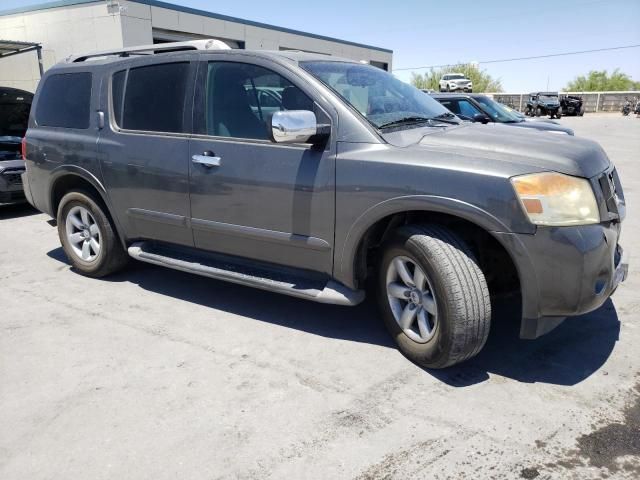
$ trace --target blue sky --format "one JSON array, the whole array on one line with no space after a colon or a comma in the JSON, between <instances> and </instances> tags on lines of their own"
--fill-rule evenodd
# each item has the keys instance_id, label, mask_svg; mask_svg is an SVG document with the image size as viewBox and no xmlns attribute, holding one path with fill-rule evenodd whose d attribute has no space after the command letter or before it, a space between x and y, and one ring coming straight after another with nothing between
<instances>
[{"instance_id":1,"label":"blue sky","mask_svg":"<svg viewBox=\"0 0 640 480\"><path fill-rule=\"evenodd\" d=\"M173 0L172 3L377 46L394 49L394 68L511 58L636 44L640 44L640 0L548 0L526 1L500 0L477 1L467 0L446 1L416 0L373 0L353 2L332 0L313 2L286 0L267 2L263 0L245 0L241 2L214 2L210 0ZM506 91L526 91L544 89L559 90L571 79L592 69L620 69L640 82L640 48L535 60L481 65L491 75L500 79ZM0 0L0 9L44 2L40 0ZM410 79L410 71L394 71L403 80Z\"/></svg>"}]
</instances>

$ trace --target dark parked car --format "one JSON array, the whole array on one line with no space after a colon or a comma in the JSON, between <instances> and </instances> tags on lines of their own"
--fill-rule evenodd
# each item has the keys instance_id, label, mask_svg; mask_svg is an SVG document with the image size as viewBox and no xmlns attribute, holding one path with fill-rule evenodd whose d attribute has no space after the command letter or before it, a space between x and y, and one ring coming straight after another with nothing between
<instances>
[{"instance_id":1,"label":"dark parked car","mask_svg":"<svg viewBox=\"0 0 640 480\"><path fill-rule=\"evenodd\" d=\"M569 116L583 116L585 112L585 108L584 106L582 97L573 95L562 95L560 98L560 102L562 113L562 115Z\"/></svg>"},{"instance_id":2,"label":"dark parked car","mask_svg":"<svg viewBox=\"0 0 640 480\"><path fill-rule=\"evenodd\" d=\"M531 119L526 119L523 115L518 115L511 109L497 102L490 97L482 94L442 93L434 93L430 95L460 118L468 121L484 123L491 123L493 122L555 133L563 134L574 135L573 130L569 128L556 123Z\"/></svg>"},{"instance_id":3,"label":"dark parked car","mask_svg":"<svg viewBox=\"0 0 640 480\"><path fill-rule=\"evenodd\" d=\"M354 305L363 300L367 284L387 327L403 354L420 365L440 369L477 355L487 341L492 317L491 296L514 291L522 301L520 333L523 338L535 338L559 324L564 318L599 308L626 277L628 263L618 240L625 213L624 195L617 172L598 143L566 135L548 135L507 126L463 123L434 99L376 67L324 55L289 51L276 52L212 49L216 41L144 46L147 55L129 55L131 49L76 58L48 69L39 85L27 130L25 188L30 203L57 219L58 235L70 263L82 274L98 278L122 269L129 258L323 303ZM252 109L246 92L257 87L281 89L282 107L272 113Z\"/></svg>"},{"instance_id":4,"label":"dark parked car","mask_svg":"<svg viewBox=\"0 0 640 480\"><path fill-rule=\"evenodd\" d=\"M25 168L21 153L21 143L27 128L30 109L33 97L32 93L26 91L5 87L0 87L0 205L25 202L21 176Z\"/></svg>"},{"instance_id":5,"label":"dark parked car","mask_svg":"<svg viewBox=\"0 0 640 480\"><path fill-rule=\"evenodd\" d=\"M562 112L557 92L536 92L530 94L524 112L526 115L539 117L548 115L551 118L561 118Z\"/></svg>"}]
</instances>

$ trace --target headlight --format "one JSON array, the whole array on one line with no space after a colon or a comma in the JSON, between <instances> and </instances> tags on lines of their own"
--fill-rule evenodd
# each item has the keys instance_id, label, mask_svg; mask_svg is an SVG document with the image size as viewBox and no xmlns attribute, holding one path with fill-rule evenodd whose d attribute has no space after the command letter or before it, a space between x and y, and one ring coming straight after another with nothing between
<instances>
[{"instance_id":1,"label":"headlight","mask_svg":"<svg viewBox=\"0 0 640 480\"><path fill-rule=\"evenodd\" d=\"M593 190L588 180L554 172L547 172L513 177L511 181L522 206L532 223L539 225L557 226L586 225L600 223L599 211Z\"/></svg>"}]
</instances>

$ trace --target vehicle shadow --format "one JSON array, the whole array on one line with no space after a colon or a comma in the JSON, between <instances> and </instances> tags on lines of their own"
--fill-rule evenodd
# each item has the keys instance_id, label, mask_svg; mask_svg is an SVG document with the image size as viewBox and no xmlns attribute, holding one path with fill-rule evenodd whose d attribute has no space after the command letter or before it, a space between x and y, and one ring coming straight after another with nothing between
<instances>
[{"instance_id":1,"label":"vehicle shadow","mask_svg":"<svg viewBox=\"0 0 640 480\"><path fill-rule=\"evenodd\" d=\"M520 306L517 299L507 298L494 303L494 318L489 339L478 356L460 365L441 370L422 369L427 373L442 382L455 387L463 387L485 382L493 374L528 383L537 382L569 386L581 382L601 368L611 353L619 336L620 324L613 304L610 299L598 310L586 315L568 319L553 331L535 340L522 340L518 338L519 328ZM355 307L342 307L311 302L138 262L131 262L131 266L124 271L99 281L128 282L152 292L188 302L325 337L378 345L391 348L396 348L378 317L375 302L370 299ZM47 253L50 257L64 263L69 263L61 247Z\"/></svg>"},{"instance_id":2,"label":"vehicle shadow","mask_svg":"<svg viewBox=\"0 0 640 480\"><path fill-rule=\"evenodd\" d=\"M40 212L27 203L22 203L20 204L4 205L0 206L0 220L8 219L17 218L39 214Z\"/></svg>"}]
</instances>

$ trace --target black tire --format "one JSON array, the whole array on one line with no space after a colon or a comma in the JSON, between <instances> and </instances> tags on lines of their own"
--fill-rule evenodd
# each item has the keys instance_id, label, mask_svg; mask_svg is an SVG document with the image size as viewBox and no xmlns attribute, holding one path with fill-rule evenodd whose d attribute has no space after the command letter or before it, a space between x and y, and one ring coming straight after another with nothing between
<instances>
[{"instance_id":1,"label":"black tire","mask_svg":"<svg viewBox=\"0 0 640 480\"><path fill-rule=\"evenodd\" d=\"M538 106L535 110L535 115L536 117L540 117L542 114L542 109L539 107Z\"/></svg>"},{"instance_id":2,"label":"black tire","mask_svg":"<svg viewBox=\"0 0 640 480\"><path fill-rule=\"evenodd\" d=\"M448 84L446 87L446 92L450 92L450 88Z\"/></svg>"},{"instance_id":3,"label":"black tire","mask_svg":"<svg viewBox=\"0 0 640 480\"><path fill-rule=\"evenodd\" d=\"M105 213L106 209L100 200L96 200L90 193L83 191L74 191L66 194L60 202L57 215L57 224L60 241L67 257L74 268L80 273L90 277L99 278L113 273L124 268L128 261L129 257L122 245L110 220ZM99 229L100 239L100 251L92 261L86 261L76 254L67 237L66 224L67 217L72 208L83 207L89 211Z\"/></svg>"},{"instance_id":4,"label":"black tire","mask_svg":"<svg viewBox=\"0 0 640 480\"><path fill-rule=\"evenodd\" d=\"M451 230L442 225L407 225L396 230L385 244L382 257L378 267L377 294L384 323L401 351L407 358L419 365L430 368L444 368L464 361L476 355L483 347L489 334L491 317L491 305L486 279L467 243ZM407 257L420 266L427 277L436 301L438 321L434 324L432 337L423 344L410 338L401 328L395 318L387 294L387 271L391 262L399 256Z\"/></svg>"},{"instance_id":5,"label":"black tire","mask_svg":"<svg viewBox=\"0 0 640 480\"><path fill-rule=\"evenodd\" d=\"M557 119L561 119L562 118L562 114L560 110L558 110L555 115Z\"/></svg>"}]
</instances>

